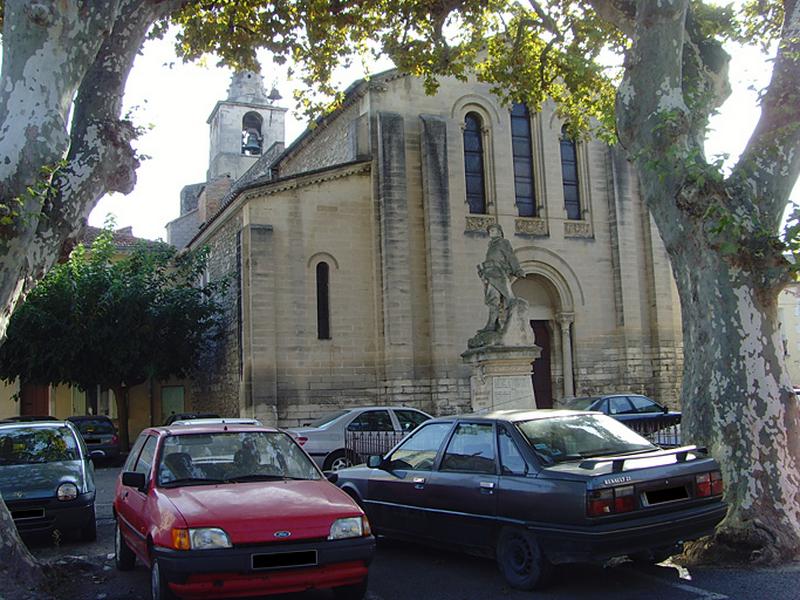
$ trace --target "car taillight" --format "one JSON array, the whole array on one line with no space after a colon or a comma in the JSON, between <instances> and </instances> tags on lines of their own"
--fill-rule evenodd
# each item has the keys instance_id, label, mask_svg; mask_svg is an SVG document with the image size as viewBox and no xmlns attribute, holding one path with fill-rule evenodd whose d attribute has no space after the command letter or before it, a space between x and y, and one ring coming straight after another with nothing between
<instances>
[{"instance_id":1,"label":"car taillight","mask_svg":"<svg viewBox=\"0 0 800 600\"><path fill-rule=\"evenodd\" d=\"M111 444L114 445L118 444L119 443L119 439L117 434L114 434L111 439Z\"/></svg>"},{"instance_id":2,"label":"car taillight","mask_svg":"<svg viewBox=\"0 0 800 600\"><path fill-rule=\"evenodd\" d=\"M601 516L611 514L628 512L634 510L636 506L634 490L634 486L625 486L621 487L589 491L587 495L587 512L588 516Z\"/></svg>"},{"instance_id":3,"label":"car taillight","mask_svg":"<svg viewBox=\"0 0 800 600\"><path fill-rule=\"evenodd\" d=\"M723 494L723 483L721 474L718 470L713 472L700 474L696 476L696 488L698 497L707 497L719 495Z\"/></svg>"},{"instance_id":4,"label":"car taillight","mask_svg":"<svg viewBox=\"0 0 800 600\"><path fill-rule=\"evenodd\" d=\"M308 438L303 436L297 436L296 439L297 443L302 446L308 441Z\"/></svg>"}]
</instances>

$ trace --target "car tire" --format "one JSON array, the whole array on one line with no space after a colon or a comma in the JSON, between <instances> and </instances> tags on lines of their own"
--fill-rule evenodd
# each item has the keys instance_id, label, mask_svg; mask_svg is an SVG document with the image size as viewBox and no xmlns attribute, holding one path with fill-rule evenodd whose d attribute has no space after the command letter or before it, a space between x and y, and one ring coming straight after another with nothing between
<instances>
[{"instance_id":1,"label":"car tire","mask_svg":"<svg viewBox=\"0 0 800 600\"><path fill-rule=\"evenodd\" d=\"M97 538L97 528L95 506L92 505L90 517L88 522L85 527L80 530L80 540L86 542L94 542Z\"/></svg>"},{"instance_id":2,"label":"car tire","mask_svg":"<svg viewBox=\"0 0 800 600\"><path fill-rule=\"evenodd\" d=\"M153 558L150 571L151 577L151 600L177 600L177 598L169 587L161 571L158 559Z\"/></svg>"},{"instance_id":3,"label":"car tire","mask_svg":"<svg viewBox=\"0 0 800 600\"><path fill-rule=\"evenodd\" d=\"M323 468L324 471L335 471L352 466L357 463L358 457L354 452L341 449L333 452L326 457Z\"/></svg>"},{"instance_id":4,"label":"car tire","mask_svg":"<svg viewBox=\"0 0 800 600\"><path fill-rule=\"evenodd\" d=\"M115 564L117 569L121 571L128 571L134 569L136 557L133 551L129 548L122 535L118 521L115 527L115 537L114 541L115 551Z\"/></svg>"},{"instance_id":5,"label":"car tire","mask_svg":"<svg viewBox=\"0 0 800 600\"><path fill-rule=\"evenodd\" d=\"M363 581L357 584L333 588L333 592L335 600L362 600L366 595L368 584L366 576Z\"/></svg>"},{"instance_id":6,"label":"car tire","mask_svg":"<svg viewBox=\"0 0 800 600\"><path fill-rule=\"evenodd\" d=\"M540 589L548 583L552 572L552 566L547 560L534 536L526 530L515 528L504 528L499 535L496 550L496 559L500 570L509 585L515 589L526 590Z\"/></svg>"}]
</instances>

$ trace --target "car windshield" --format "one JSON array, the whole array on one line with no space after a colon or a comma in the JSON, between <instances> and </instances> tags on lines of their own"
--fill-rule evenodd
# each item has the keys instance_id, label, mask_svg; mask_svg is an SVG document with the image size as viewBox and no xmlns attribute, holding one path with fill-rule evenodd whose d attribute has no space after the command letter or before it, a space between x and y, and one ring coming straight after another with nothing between
<instances>
[{"instance_id":1,"label":"car windshield","mask_svg":"<svg viewBox=\"0 0 800 600\"><path fill-rule=\"evenodd\" d=\"M220 483L290 479L320 479L320 475L314 464L286 433L255 431L245 432L195 433L169 436L164 440L158 471L158 484L167 487Z\"/></svg>"},{"instance_id":2,"label":"car windshield","mask_svg":"<svg viewBox=\"0 0 800 600\"><path fill-rule=\"evenodd\" d=\"M328 414L313 421L307 422L303 424L303 426L310 427L320 427L329 423L348 413L348 411L344 410L340 410Z\"/></svg>"},{"instance_id":3,"label":"car windshield","mask_svg":"<svg viewBox=\"0 0 800 600\"><path fill-rule=\"evenodd\" d=\"M79 451L77 442L71 431L66 427L50 427L46 428L24 427L0 430L0 466L28 464L35 464L79 460Z\"/></svg>"},{"instance_id":4,"label":"car windshield","mask_svg":"<svg viewBox=\"0 0 800 600\"><path fill-rule=\"evenodd\" d=\"M527 439L535 453L546 463L550 464L593 457L618 455L657 450L657 447L644 438L614 419L603 415L583 414L559 417L545 418L516 423L519 429Z\"/></svg>"},{"instance_id":5,"label":"car windshield","mask_svg":"<svg viewBox=\"0 0 800 600\"><path fill-rule=\"evenodd\" d=\"M105 419L82 419L73 421L73 423L83 435L90 434L114 434L115 430L113 424L109 421Z\"/></svg>"},{"instance_id":6,"label":"car windshield","mask_svg":"<svg viewBox=\"0 0 800 600\"><path fill-rule=\"evenodd\" d=\"M573 410L588 410L589 408L597 399L596 397L580 397L576 398L573 398L567 401L564 406L568 409Z\"/></svg>"}]
</instances>

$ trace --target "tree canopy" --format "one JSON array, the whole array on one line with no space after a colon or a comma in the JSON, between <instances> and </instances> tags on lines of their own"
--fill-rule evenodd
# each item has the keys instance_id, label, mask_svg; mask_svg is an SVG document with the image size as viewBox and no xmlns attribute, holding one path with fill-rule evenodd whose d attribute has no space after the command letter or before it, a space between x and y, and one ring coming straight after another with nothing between
<instances>
[{"instance_id":1,"label":"tree canopy","mask_svg":"<svg viewBox=\"0 0 800 600\"><path fill-rule=\"evenodd\" d=\"M205 267L204 253L177 256L174 248L163 243L141 244L120 259L113 241L113 232L106 230L97 237L89 250L80 244L65 263L56 265L31 292L13 314L6 341L0 348L0 379L52 384L72 384L84 389L99 386L117 391L143 382L150 378L188 377L217 337L221 310L217 300L221 284L196 285ZM121 423L121 435L126 432L126 423Z\"/></svg>"}]
</instances>

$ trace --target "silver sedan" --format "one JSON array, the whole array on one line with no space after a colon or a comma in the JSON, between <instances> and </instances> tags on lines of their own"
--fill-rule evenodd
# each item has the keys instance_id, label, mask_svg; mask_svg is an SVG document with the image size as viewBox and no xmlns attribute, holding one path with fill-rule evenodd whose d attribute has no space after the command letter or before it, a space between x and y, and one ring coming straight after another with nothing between
<instances>
[{"instance_id":1,"label":"silver sedan","mask_svg":"<svg viewBox=\"0 0 800 600\"><path fill-rule=\"evenodd\" d=\"M428 414L414 408L402 407L378 407L372 406L338 410L316 420L288 430L322 469L328 471L334 471L350 466L366 459L368 454L381 454L388 450L419 425L432 417Z\"/></svg>"}]
</instances>

